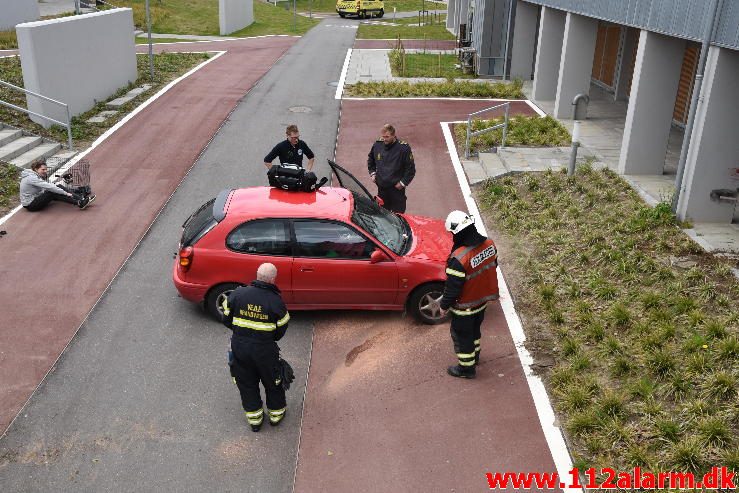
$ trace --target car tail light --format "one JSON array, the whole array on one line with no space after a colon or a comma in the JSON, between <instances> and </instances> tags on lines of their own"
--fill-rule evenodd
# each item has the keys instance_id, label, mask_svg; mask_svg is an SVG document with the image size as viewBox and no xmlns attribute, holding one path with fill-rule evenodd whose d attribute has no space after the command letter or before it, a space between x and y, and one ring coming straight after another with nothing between
<instances>
[{"instance_id":1,"label":"car tail light","mask_svg":"<svg viewBox=\"0 0 739 493\"><path fill-rule=\"evenodd\" d=\"M192 265L193 255L194 252L192 247L188 246L180 250L179 255L179 265L183 272L187 272Z\"/></svg>"}]
</instances>

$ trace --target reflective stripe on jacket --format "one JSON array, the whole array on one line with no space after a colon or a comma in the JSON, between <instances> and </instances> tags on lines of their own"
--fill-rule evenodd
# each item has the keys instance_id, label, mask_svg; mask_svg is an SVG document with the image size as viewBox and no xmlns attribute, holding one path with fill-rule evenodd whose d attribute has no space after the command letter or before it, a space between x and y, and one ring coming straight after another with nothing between
<instances>
[{"instance_id":1,"label":"reflective stripe on jacket","mask_svg":"<svg viewBox=\"0 0 739 493\"><path fill-rule=\"evenodd\" d=\"M497 276L497 251L494 243L491 239L487 239L479 245L471 247L464 246L458 248L452 253L452 257L462 265L463 271L456 270L448 267L446 273L452 276L461 277L465 279L461 294L452 309L453 313L460 315L471 315L483 309L488 301L498 299L499 295Z\"/></svg>"},{"instance_id":2,"label":"reflective stripe on jacket","mask_svg":"<svg viewBox=\"0 0 739 493\"><path fill-rule=\"evenodd\" d=\"M248 286L240 287L231 292L221 305L224 315L224 324L234 331L234 336L267 341L278 341L284 334L291 316L281 298L279 289L274 285L255 280Z\"/></svg>"}]
</instances>

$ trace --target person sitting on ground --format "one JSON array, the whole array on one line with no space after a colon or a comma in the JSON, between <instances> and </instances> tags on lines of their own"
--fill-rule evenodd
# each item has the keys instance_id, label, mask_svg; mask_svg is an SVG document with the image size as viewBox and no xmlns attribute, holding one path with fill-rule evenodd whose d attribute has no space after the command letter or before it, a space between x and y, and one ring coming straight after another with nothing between
<instances>
[{"instance_id":1,"label":"person sitting on ground","mask_svg":"<svg viewBox=\"0 0 739 493\"><path fill-rule=\"evenodd\" d=\"M63 186L57 185L46 181L47 177L48 169L45 163L42 162L33 163L30 170L24 169L21 174L20 193L21 205L29 211L34 212L39 211L46 207L52 201L61 201L76 205L81 209L84 209L95 200L95 195L86 196L81 194L78 194Z\"/></svg>"}]
</instances>

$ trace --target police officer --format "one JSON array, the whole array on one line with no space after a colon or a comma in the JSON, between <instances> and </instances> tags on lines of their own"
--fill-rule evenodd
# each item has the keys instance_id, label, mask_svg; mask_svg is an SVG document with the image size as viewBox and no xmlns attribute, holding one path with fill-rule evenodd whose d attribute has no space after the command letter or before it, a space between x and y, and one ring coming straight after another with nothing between
<instances>
[{"instance_id":1,"label":"police officer","mask_svg":"<svg viewBox=\"0 0 739 493\"><path fill-rule=\"evenodd\" d=\"M302 167L303 156L308 157L307 171L311 171L314 164L314 154L305 142L301 140L297 125L292 124L286 127L286 139L277 144L264 159L264 165L269 169L272 165L272 161L278 156L281 164L295 164Z\"/></svg>"},{"instance_id":2,"label":"police officer","mask_svg":"<svg viewBox=\"0 0 739 493\"><path fill-rule=\"evenodd\" d=\"M385 208L391 211L403 213L406 211L406 195L405 190L415 176L415 165L411 148L409 144L396 138L394 125L386 124L381 128L381 138L374 143L368 155L367 167L372 181L377 184L379 197L383 200Z\"/></svg>"},{"instance_id":3,"label":"police officer","mask_svg":"<svg viewBox=\"0 0 739 493\"><path fill-rule=\"evenodd\" d=\"M451 376L463 378L474 378L476 374L476 365L479 361L481 336L480 328L483 321L488 301L498 299L497 266L497 252L494 242L479 233L474 225L474 218L459 210L450 212L445 223L446 230L453 234L453 245L451 254L448 259L446 271L447 277L443 295L440 300L442 315L451 310L451 336L458 361L457 365L448 367L448 372Z\"/></svg>"},{"instance_id":4,"label":"police officer","mask_svg":"<svg viewBox=\"0 0 739 493\"><path fill-rule=\"evenodd\" d=\"M259 386L260 380L265 390L267 408L270 424L277 427L286 413L286 397L280 378L279 363L279 348L276 342L282 338L286 331L290 315L280 295L280 291L275 284L277 268L269 262L260 265L257 271L257 279L248 286L236 288L223 302L224 324L233 331L231 342L233 357L231 364L231 371L241 396L242 404L248 422L253 432L258 432L263 422L264 414Z\"/></svg>"}]
</instances>

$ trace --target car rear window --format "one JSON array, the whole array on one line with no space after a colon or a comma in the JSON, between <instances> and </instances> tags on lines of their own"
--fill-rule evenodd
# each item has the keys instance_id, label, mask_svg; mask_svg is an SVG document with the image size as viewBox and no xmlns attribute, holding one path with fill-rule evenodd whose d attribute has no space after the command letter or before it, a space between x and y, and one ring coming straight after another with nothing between
<instances>
[{"instance_id":1,"label":"car rear window","mask_svg":"<svg viewBox=\"0 0 739 493\"><path fill-rule=\"evenodd\" d=\"M183 225L183 232L180 244L181 248L193 245L198 240L214 226L218 223L213 214L213 204L217 198L213 198L200 207L187 219Z\"/></svg>"}]
</instances>

